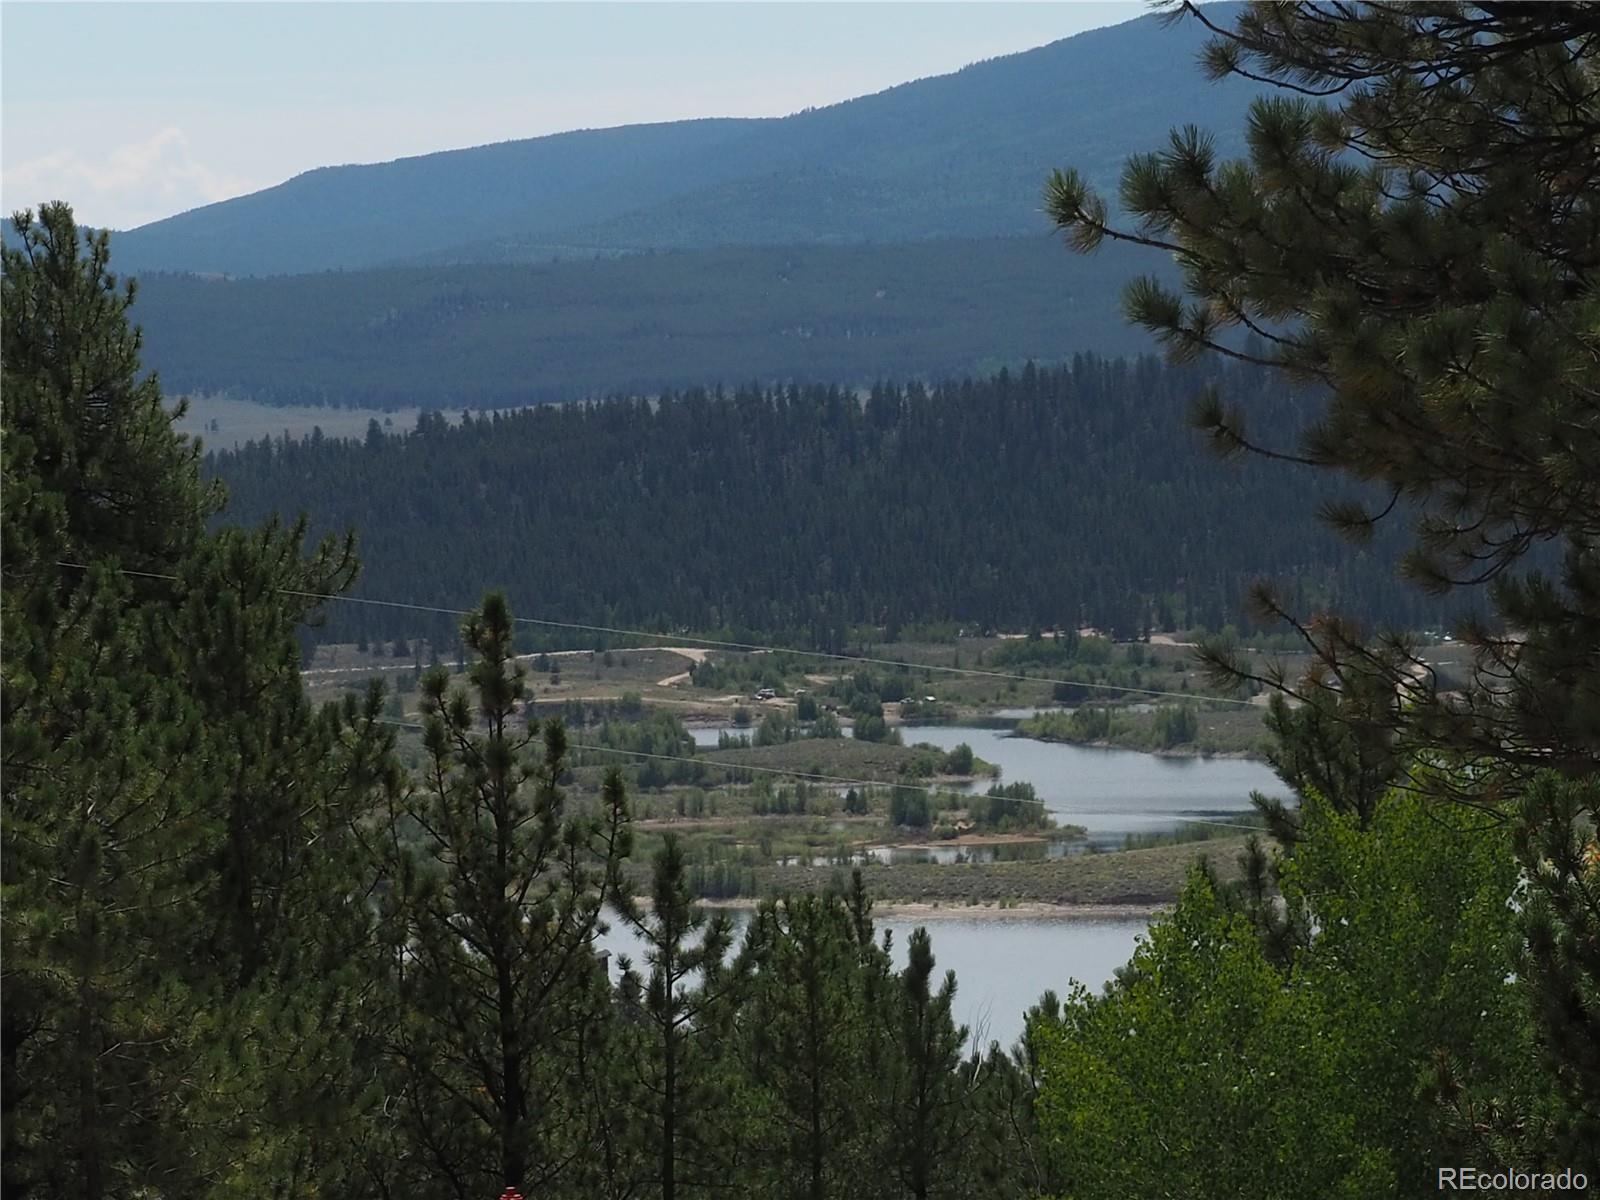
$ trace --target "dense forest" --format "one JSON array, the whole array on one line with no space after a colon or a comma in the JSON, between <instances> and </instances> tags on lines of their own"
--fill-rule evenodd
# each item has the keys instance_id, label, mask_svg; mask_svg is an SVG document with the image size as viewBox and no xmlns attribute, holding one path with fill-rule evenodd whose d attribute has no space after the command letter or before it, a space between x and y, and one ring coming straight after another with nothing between
<instances>
[{"instance_id":1,"label":"dense forest","mask_svg":"<svg viewBox=\"0 0 1600 1200\"><path fill-rule=\"evenodd\" d=\"M1120 192L1143 232L1126 235L1081 174L1053 177L1048 209L1077 250L1134 235L1180 254L1183 294L1136 284L1128 310L1190 367L1084 361L947 386L694 393L447 422L430 412L411 436L261 445L212 464L235 488L233 511L144 364L106 236L84 237L64 203L17 215L0 282L0 624L4 645L0 783L0 1188L8 1198L507 1200L1033 1200L1594 1195L1600 1174L1600 372L1593 335L1600 278L1600 13L1592 4L1291 4L1235 9L1204 58L1212 73L1281 82L1297 95L1253 109L1249 160L1223 165L1195 135L1129 163ZM565 724L525 712L515 621L580 603L646 619L830 627L853 604L887 622L967 604L997 619L1194 620L1261 566L1291 575L1278 613L1307 647L1303 675L1265 675L1226 638L1198 650L1215 679L1271 688L1272 761L1294 801L1256 799L1262 829L1233 864L1193 862L1181 895L1103 989L1043 993L1014 1046L980 1045L953 1019L956 979L938 974L937 929L912 932L902 961L879 930L863 873L761 900L742 925L696 904L681 844L664 835L651 855L619 771L580 791ZM322 526L371 525L375 575L415 601L508 583L459 603L462 672L420 672L418 724L403 755L381 682L316 708L299 672L303 632L358 576L350 544L262 517L288 500ZM1459 679L1433 673L1410 638L1373 636L1352 616L1388 604L1378 560L1489 616L1456 627L1471 660ZM1240 453L1300 451L1226 476L1173 436L1185 399L1210 380L1223 399L1198 411L1214 444ZM1373 561L1335 557L1301 523L1331 491L1317 477L1382 488L1376 507L1323 510ZM630 929L638 956L601 952L604 924ZM1217 334L1276 323L1241 352Z\"/></svg>"},{"instance_id":2,"label":"dense forest","mask_svg":"<svg viewBox=\"0 0 1600 1200\"><path fill-rule=\"evenodd\" d=\"M373 429L364 444L320 439L261 442L210 457L207 467L229 486L231 521L309 513L318 532L359 531L366 597L464 609L487 587L505 587L526 614L577 622L738 630L838 647L848 624L952 619L1011 629L1091 624L1119 635L1238 622L1242 594L1261 575L1282 583L1305 614L1331 606L1364 618L1412 627L1438 622L1442 607L1394 579L1378 546L1353 549L1314 521L1316 499L1341 493L1276 463L1221 464L1205 455L1183 422L1189 402L1207 383L1273 407L1262 433L1289 441L1307 403L1265 375L1231 367L1181 368L1080 356L1072 364L927 387L879 385L863 398L836 387L702 391L464 418L456 427L430 413L406 436ZM349 641L421 634L453 641L451 626L412 614L334 605L319 636Z\"/></svg>"},{"instance_id":3,"label":"dense forest","mask_svg":"<svg viewBox=\"0 0 1600 1200\"><path fill-rule=\"evenodd\" d=\"M154 274L143 275L137 317L145 332L148 361L169 390L186 393L231 392L269 403L475 409L698 385L718 379L868 384L876 377L927 378L974 373L1091 350L1102 354L1137 353L1151 342L1119 319L1114 295L1136 269L1128 253L1064 263L1058 248L1043 231L1032 237L857 247L800 246L672 252L520 265L466 265L337 272L246 281Z\"/></svg>"},{"instance_id":4,"label":"dense forest","mask_svg":"<svg viewBox=\"0 0 1600 1200\"><path fill-rule=\"evenodd\" d=\"M632 800L614 768L598 792L573 795L566 729L523 717L512 608L493 593L459 627L468 674L432 669L421 679L422 757L415 771L401 765L381 683L314 711L297 675L296 633L355 566L334 539L306 551L300 530L206 526L220 502L138 359L101 240L82 259L68 209L55 208L5 262L5 828L4 1185L7 1197L370 1196L387 1200L477 1200L510 1186L543 1197L913 1200L1152 1194L1407 1196L1432 1186L1437 1162L1468 1161L1495 1134L1525 1179L1584 1180L1598 1174L1584 1082L1541 1069L1542 1038L1583 1038L1565 932L1585 880L1574 814L1594 801L1576 785L1540 780L1512 830L1376 780L1373 794L1352 793L1351 749L1319 722L1278 714L1285 773L1302 800L1280 864L1255 845L1237 883L1197 866L1183 897L1103 995L1045 993L1015 1046L977 1045L952 1016L956 979L938 975L934 939L918 928L898 968L858 875L822 892L765 899L742 927L696 906L685 855L671 836L647 862L634 861ZM610 964L594 942L608 923L632 929L642 951ZM1505 899L1543 858L1553 860L1524 913ZM597 421L638 419L644 405L570 411ZM1557 1007L1529 1015L1520 971ZM433 417L417 437L354 452L423 445L444 432ZM492 420L456 435L482 451ZM751 394L752 423L782 410ZM959 439L946 443L952 470L967 466ZM1086 377L1138 370L1081 364Z\"/></svg>"}]
</instances>

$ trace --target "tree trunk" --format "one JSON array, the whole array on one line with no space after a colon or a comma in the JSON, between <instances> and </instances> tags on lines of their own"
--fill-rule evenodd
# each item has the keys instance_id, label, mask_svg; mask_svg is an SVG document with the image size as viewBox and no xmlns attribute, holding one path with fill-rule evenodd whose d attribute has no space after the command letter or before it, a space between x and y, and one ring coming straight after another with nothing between
<instances>
[{"instance_id":1,"label":"tree trunk","mask_svg":"<svg viewBox=\"0 0 1600 1200\"><path fill-rule=\"evenodd\" d=\"M661 1164L661 1189L662 1200L675 1200L676 1064L676 1036L670 1020L666 1032L663 1089Z\"/></svg>"},{"instance_id":2,"label":"tree trunk","mask_svg":"<svg viewBox=\"0 0 1600 1200\"><path fill-rule=\"evenodd\" d=\"M508 965L502 961L497 970L503 1095L500 1136L503 1183L508 1188L521 1188L526 1165L523 1135L527 1104L520 1047L515 1026L515 1002L514 985Z\"/></svg>"}]
</instances>

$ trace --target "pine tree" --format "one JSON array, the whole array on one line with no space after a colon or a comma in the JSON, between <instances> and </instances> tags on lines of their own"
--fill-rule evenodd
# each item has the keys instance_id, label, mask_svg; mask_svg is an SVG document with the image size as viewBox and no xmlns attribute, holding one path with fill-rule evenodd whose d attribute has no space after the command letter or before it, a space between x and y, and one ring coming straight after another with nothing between
<instances>
[{"instance_id":1,"label":"pine tree","mask_svg":"<svg viewBox=\"0 0 1600 1200\"><path fill-rule=\"evenodd\" d=\"M1317 668L1299 690L1357 695L1372 676L1388 702L1344 707L1346 718L1399 732L1410 746L1465 754L1518 781L1552 764L1575 776L1600 768L1600 427L1593 400L1600 386L1592 332L1600 315L1600 90L1600 11L1586 4L1302 4L1246 5L1227 29L1194 4L1175 6L1217 32L1203 59L1210 73L1270 81L1286 93L1258 100L1251 110L1248 162L1218 162L1210 137L1192 126L1175 132L1167 150L1131 158L1122 176L1121 206L1138 228L1122 230L1074 171L1055 173L1047 188L1047 209L1076 249L1088 251L1110 237L1171 251L1184 272L1184 297L1146 279L1127 290L1126 309L1180 360L1211 351L1281 371L1327 398L1297 449L1256 441L1238 408L1213 391L1202 397L1195 419L1222 452L1261 451L1375 484L1377 501L1327 504L1324 515L1359 541L1388 519L1413 519L1406 575L1434 591L1470 590L1488 582L1495 619L1464 630L1478 654L1476 684L1459 696L1441 685L1412 638L1371 639L1354 623L1294 612L1268 587L1256 596L1257 617L1293 621L1315 652ZM1218 665L1243 671L1241 662L1218 648ZM1560 571L1550 573L1553 545L1565 551Z\"/></svg>"},{"instance_id":2,"label":"pine tree","mask_svg":"<svg viewBox=\"0 0 1600 1200\"><path fill-rule=\"evenodd\" d=\"M1600 915L1594 900L1600 884L1600 848L1595 832L1600 815L1600 781L1572 782L1550 774L1541 777L1525 796L1515 836L1517 854L1530 887L1524 911L1526 935L1520 967L1534 985L1531 991L1546 1066L1560 1090L1562 1104L1552 1124L1549 1160L1600 1178Z\"/></svg>"},{"instance_id":3,"label":"pine tree","mask_svg":"<svg viewBox=\"0 0 1600 1200\"><path fill-rule=\"evenodd\" d=\"M630 895L615 898L623 917L645 943L646 979L625 965L622 994L632 1000L625 1006L646 1035L632 1069L642 1097L640 1116L650 1129L657 1149L654 1179L663 1200L725 1186L728 1153L739 1132L726 1128L724 1120L728 1099L723 1058L732 1015L736 1008L742 977L725 962L732 943L732 925L724 912L708 920L690 891L682 847L675 836L669 834L653 862L650 906L645 912Z\"/></svg>"},{"instance_id":4,"label":"pine tree","mask_svg":"<svg viewBox=\"0 0 1600 1200\"><path fill-rule=\"evenodd\" d=\"M863 1168L866 1110L861 1092L871 1027L866 989L861 970L861 923L837 894L795 896L763 904L754 917L741 957L754 978L740 1021L753 1120L746 1134L757 1167L751 1195L820 1200L858 1189Z\"/></svg>"},{"instance_id":5,"label":"pine tree","mask_svg":"<svg viewBox=\"0 0 1600 1200\"><path fill-rule=\"evenodd\" d=\"M197 444L174 433L171 421L186 410L182 401L169 411L154 376L140 377L140 335L127 316L136 294L134 280L120 284L109 268L110 248L105 233L84 237L65 204L48 204L37 217L26 211L12 218L20 246L5 248L3 328L7 478L14 480L6 557L12 582L43 585L48 574L63 597L85 582L83 573L56 569L54 560L94 554L116 559L124 569L163 572L182 559L204 535L204 523L222 504L220 484L201 484L196 470Z\"/></svg>"},{"instance_id":6,"label":"pine tree","mask_svg":"<svg viewBox=\"0 0 1600 1200\"><path fill-rule=\"evenodd\" d=\"M179 682L149 668L128 580L101 566L73 586L74 596L47 628L29 624L11 587L6 588L4 1065L6 1194L102 1197L181 1164L189 1133L173 1075L196 1060L187 1025L201 1003L178 969L190 940L186 917L194 911L187 870L203 853L204 826L189 799L204 783L196 751L203 740L198 715ZM29 661L42 644L50 651L35 675ZM196 1166L208 1162L210 1145L194 1145ZM185 1171L172 1182L193 1187L200 1181Z\"/></svg>"},{"instance_id":7,"label":"pine tree","mask_svg":"<svg viewBox=\"0 0 1600 1200\"><path fill-rule=\"evenodd\" d=\"M1315 389L1321 415L1292 449L1253 436L1242 411L1213 390L1200 398L1194 420L1222 453L1255 452L1341 473L1367 485L1359 500L1325 505L1322 515L1359 543L1397 516L1413 525L1402 573L1429 590L1487 604L1490 614L1461 628L1475 661L1467 687L1446 686L1410 634L1371 635L1348 618L1299 612L1267 584L1252 597L1257 619L1289 622L1310 649L1312 666L1299 681L1255 670L1234 650L1214 643L1205 654L1219 679L1259 681L1305 701L1304 709L1273 708L1280 771L1305 795L1365 824L1397 778L1515 822L1525 865L1536 888L1526 911L1527 986L1542 1040L1566 1092L1571 1145L1593 1145L1600 1066L1594 1047L1600 959L1582 949L1596 934L1578 899L1590 886L1580 850L1583 801L1541 772L1557 771L1573 790L1600 771L1600 354L1600 11L1590 4L1299 3L1245 5L1227 29L1193 3L1180 8L1216 32L1203 58L1210 73L1268 81L1286 92L1252 106L1248 162L1219 163L1209 137L1192 126L1173 133L1169 149L1128 161L1120 201L1138 228L1122 230L1075 172L1056 172L1047 186L1047 208L1076 250L1090 251L1108 237L1171 251L1184 272L1183 297L1147 279L1126 291L1126 309L1180 360L1208 352L1256 363ZM1269 808L1272 829L1292 846L1303 836L1292 813ZM1515 1119L1525 1150L1538 1146L1536 1113ZM1294 931L1271 921L1267 946L1288 947ZM1256 891L1265 893L1267 871L1255 856Z\"/></svg>"},{"instance_id":8,"label":"pine tree","mask_svg":"<svg viewBox=\"0 0 1600 1200\"><path fill-rule=\"evenodd\" d=\"M567 769L567 740L562 725L515 722L523 675L512 650L512 617L503 596L492 593L463 627L464 642L477 657L469 672L472 693L450 689L446 671L430 670L422 684L425 762L418 784L395 802L386 834L387 948L377 978L396 992L400 1012L388 1043L400 1152L395 1167L420 1194L447 1194L469 1200L507 1186L529 1193L551 1186L584 1147L583 1081L576 1070L605 1015L609 987L593 947L606 895L615 890L631 836L621 778L611 775L597 810L569 812L560 781Z\"/></svg>"},{"instance_id":9,"label":"pine tree","mask_svg":"<svg viewBox=\"0 0 1600 1200\"><path fill-rule=\"evenodd\" d=\"M889 1060L877 1075L882 1081L880 1118L885 1134L884 1151L906 1196L924 1200L931 1196L960 1196L972 1194L971 1178L979 1166L976 1146L983 1134L983 1104L979 1095L986 1073L979 1058L962 1055L969 1030L954 1023L952 1009L956 986L954 972L947 972L936 992L931 984L935 962L928 930L919 927L908 939L908 963L887 993L885 1037L882 1046Z\"/></svg>"},{"instance_id":10,"label":"pine tree","mask_svg":"<svg viewBox=\"0 0 1600 1200\"><path fill-rule=\"evenodd\" d=\"M378 699L313 714L301 689L296 631L315 603L284 591L337 592L351 577L348 548L329 543L303 559L300 530L205 531L222 494L199 480L192 443L175 433L154 379L139 379L138 334L127 325L132 288L117 288L103 235L84 244L65 205L16 221L22 248L4 253L4 718L6 1191L106 1195L155 1184L176 1195L229 1186L258 1169L295 1190L340 1169L331 1136L312 1151L303 1122L348 1107L346 1005L336 998L337 965L362 938L351 830L391 775L388 737L374 724Z\"/></svg>"}]
</instances>

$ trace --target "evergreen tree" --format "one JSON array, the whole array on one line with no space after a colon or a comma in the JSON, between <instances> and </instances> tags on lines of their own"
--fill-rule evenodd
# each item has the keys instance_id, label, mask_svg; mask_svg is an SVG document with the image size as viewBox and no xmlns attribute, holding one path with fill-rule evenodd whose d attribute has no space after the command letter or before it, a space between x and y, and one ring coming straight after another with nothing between
<instances>
[{"instance_id":1,"label":"evergreen tree","mask_svg":"<svg viewBox=\"0 0 1600 1200\"><path fill-rule=\"evenodd\" d=\"M65 204L50 204L12 218L19 245L5 248L3 326L7 478L14 479L12 541L6 547L14 581L42 584L45 573L56 577L58 597L87 582L81 572L56 571L53 559L103 555L126 569L164 572L183 559L204 534L204 523L222 504L222 489L197 479L198 443L173 433L172 420L186 410L182 402L167 410L156 378L140 375L140 335L127 316L137 291L133 280L120 284L109 268L110 246L105 234L84 235Z\"/></svg>"},{"instance_id":2,"label":"evergreen tree","mask_svg":"<svg viewBox=\"0 0 1600 1200\"><path fill-rule=\"evenodd\" d=\"M1126 292L1129 317L1158 335L1178 360L1213 351L1280 371L1326 396L1321 416L1290 449L1257 437L1215 388L1204 394L1195 419L1223 452L1259 451L1380 485L1377 503L1328 502L1324 515L1359 541L1391 518L1413 519L1406 575L1433 590L1472 589L1488 581L1495 620L1467 627L1478 656L1476 685L1459 694L1441 684L1410 638L1368 639L1356 623L1293 613L1270 588L1256 595L1257 617L1294 621L1319 659L1302 692L1381 693L1383 703L1345 705L1347 718L1401 732L1412 746L1463 753L1519 780L1550 764L1577 775L1600 768L1600 430L1593 401L1600 383L1592 342L1600 261L1600 14L1590 5L1303 3L1244 6L1228 28L1191 3L1175 6L1216 31L1203 60L1210 73L1271 81L1288 94L1256 100L1250 114L1248 162L1218 162L1210 136L1186 126L1165 151L1133 157L1122 175L1121 204L1139 228L1124 232L1075 171L1056 172L1047 188L1047 209L1079 251L1120 239L1171 251L1182 268L1187 299L1146 278ZM1545 571L1554 556L1534 552L1553 543L1565 551L1558 574ZM1213 655L1224 670L1244 667L1220 647Z\"/></svg>"},{"instance_id":3,"label":"evergreen tree","mask_svg":"<svg viewBox=\"0 0 1600 1200\"><path fill-rule=\"evenodd\" d=\"M849 405L827 424L828 388L665 395L648 405L622 398L587 407L543 406L418 437L390 438L375 452L338 440L255 443L209 459L249 519L309 509L321 530L355 522L362 535L365 594L464 610L497 583L541 596L541 609L600 624L727 629L738 640L860 651L849 624L881 624L891 607L906 619L970 622L980 628L1138 624L1154 590L1170 591L1189 625L1226 622L1252 579L1267 571L1284 577L1315 605L1348 595L1353 616L1421 628L1440 625L1459 607L1421 595L1393 577L1386 558L1401 551L1400 531L1380 531L1369 554L1354 556L1315 521L1314 504L1342 493L1333 479L1310 485L1291 464L1222 470L1173 435L1194 392L1210 384L1263 410L1262 437L1291 438L1305 412L1287 384L1252 368L1212 363L1175 368L1082 356L1071 365L1038 370L1026 395L991 378L905 389L894 426L880 429ZM447 646L449 620L339 605L320 635L329 642L423 636ZM696 572L682 572L676 535L687 520L701 523ZM554 503L536 481L567 469L591 482ZM614 555L570 555L572 537L615 545ZM537 518L481 522L482 509ZM482 494L452 486L466 474L482 483ZM567 564L554 578L538 569L554 556ZM1035 644L1073 654L1072 637ZM950 444L962 447L962 470L949 471ZM699 687L717 671L697 668Z\"/></svg>"},{"instance_id":4,"label":"evergreen tree","mask_svg":"<svg viewBox=\"0 0 1600 1200\"><path fill-rule=\"evenodd\" d=\"M1524 910L1525 935L1521 968L1533 985L1530 997L1540 1031L1544 1063L1558 1085L1561 1104L1551 1124L1549 1160L1586 1172L1590 1179L1600 1178L1600 916L1594 901L1600 882L1600 847L1595 834L1600 813L1600 781L1573 782L1548 773L1538 779L1525 797L1515 835L1516 854L1531 885Z\"/></svg>"},{"instance_id":5,"label":"evergreen tree","mask_svg":"<svg viewBox=\"0 0 1600 1200\"><path fill-rule=\"evenodd\" d=\"M972 1194L971 1177L978 1165L974 1144L982 1137L984 1116L979 1092L985 1074L979 1058L962 1056L969 1030L955 1024L951 1011L956 987L954 973L948 971L936 991L932 984L935 961L928 931L919 927L908 939L908 963L889 990L886 1035L877 1049L889 1059L878 1072L886 1156L905 1195L921 1200L934 1196L964 1196Z\"/></svg>"},{"instance_id":6,"label":"evergreen tree","mask_svg":"<svg viewBox=\"0 0 1600 1200\"><path fill-rule=\"evenodd\" d=\"M476 658L469 672L472 693L450 689L446 671L430 670L422 685L425 762L418 783L395 801L387 826L383 869L391 892L377 986L392 988L401 1008L388 1045L400 1153L392 1169L419 1195L447 1194L470 1200L504 1186L532 1191L552 1186L582 1151L587 1132L579 1065L600 1035L609 988L593 946L605 897L614 888L631 840L626 800L619 776L610 775L598 810L569 812L559 781L567 769L566 736L560 723L515 722L523 677L512 646L512 618L503 596L492 593L463 627L463 639Z\"/></svg>"},{"instance_id":7,"label":"evergreen tree","mask_svg":"<svg viewBox=\"0 0 1600 1200\"><path fill-rule=\"evenodd\" d=\"M1575 950L1591 932L1572 899L1584 886L1574 794L1535 777L1551 769L1576 782L1600 773L1600 366L1594 343L1600 295L1600 9L1587 5L1300 3L1245 5L1227 27L1190 2L1180 8L1215 32L1203 59L1211 74L1269 81L1289 94L1255 101L1250 117L1248 162L1219 162L1210 137L1191 126L1173 134L1169 149L1128 161L1120 197L1137 230L1119 229L1076 172L1056 172L1047 186L1047 209L1078 251L1120 239L1170 251L1184 271L1183 296L1147 279L1126 291L1129 317L1158 335L1177 360L1211 352L1259 364L1317 390L1322 414L1291 448L1249 429L1243 407L1209 388L1194 418L1222 453L1257 452L1376 484L1377 499L1326 503L1322 515L1359 543L1396 518L1412 523L1403 574L1435 593L1487 594L1488 615L1461 628L1476 660L1465 688L1444 682L1412 636L1371 637L1357 620L1306 611L1268 585L1253 594L1256 619L1288 621L1313 653L1302 680L1253 671L1234 650L1214 643L1205 653L1219 678L1255 680L1300 697L1304 710L1273 709L1284 778L1369 822L1390 782L1423 768L1426 788L1517 823L1525 861L1538 886L1527 912L1528 980L1547 1053L1560 1062L1573 1144L1593 1144L1599 1066L1592 1051L1600 959ZM1293 842L1302 836L1291 813L1268 810L1273 830ZM1519 1136L1537 1146L1536 1115L1522 1113Z\"/></svg>"},{"instance_id":8,"label":"evergreen tree","mask_svg":"<svg viewBox=\"0 0 1600 1200\"><path fill-rule=\"evenodd\" d=\"M870 947L871 929L862 912L856 916L837 894L798 895L763 904L754 916L741 957L754 978L740 1019L751 1119L746 1135L759 1170L753 1175L749 1195L814 1200L856 1194L869 1167L865 1143L868 1111L861 1096L871 1030L867 993L861 974L862 934Z\"/></svg>"},{"instance_id":9,"label":"evergreen tree","mask_svg":"<svg viewBox=\"0 0 1600 1200\"><path fill-rule=\"evenodd\" d=\"M375 725L378 697L313 714L300 687L297 629L316 603L284 591L335 592L350 580L349 548L327 543L303 559L300 530L206 533L222 494L197 476L194 445L175 433L154 379L139 379L138 335L126 322L132 292L110 276L104 236L83 241L65 205L15 220L21 248L4 250L4 751L6 1191L107 1195L157 1185L174 1195L230 1188L257 1170L294 1192L341 1173L336 1137L312 1146L303 1122L351 1108L349 1008L335 998L337 969L363 935L361 911L353 906L352 826L391 777L387 738Z\"/></svg>"},{"instance_id":10,"label":"evergreen tree","mask_svg":"<svg viewBox=\"0 0 1600 1200\"><path fill-rule=\"evenodd\" d=\"M732 943L732 924L724 912L707 921L689 886L682 848L675 835L668 835L653 862L650 906L646 912L632 897L621 893L615 899L624 918L645 943L646 979L625 965L622 994L632 1001L624 1006L646 1034L632 1068L642 1099L636 1116L649 1127L657 1151L652 1194L658 1190L662 1200L714 1191L726 1185L728 1160L740 1133L725 1123L728 1100L723 1058L730 1017L736 1006L740 977L725 961Z\"/></svg>"},{"instance_id":11,"label":"evergreen tree","mask_svg":"<svg viewBox=\"0 0 1600 1200\"><path fill-rule=\"evenodd\" d=\"M200 1054L186 1029L202 1002L179 971L194 909L185 875L204 853L204 828L189 799L200 789L200 717L178 681L148 666L129 581L101 566L71 586L76 595L46 628L29 623L8 578L5 598L6 634L4 994L5 1194L106 1196L185 1163L184 1144L191 1135L176 1079ZM216 1145L202 1141L193 1147L202 1177ZM195 1188L201 1181L185 1170L173 1182Z\"/></svg>"}]
</instances>

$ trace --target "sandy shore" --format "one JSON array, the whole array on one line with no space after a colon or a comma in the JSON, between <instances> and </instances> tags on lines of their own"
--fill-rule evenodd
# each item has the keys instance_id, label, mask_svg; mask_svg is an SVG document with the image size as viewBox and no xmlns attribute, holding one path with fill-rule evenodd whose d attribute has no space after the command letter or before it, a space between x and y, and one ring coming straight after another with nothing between
<instances>
[{"instance_id":1,"label":"sandy shore","mask_svg":"<svg viewBox=\"0 0 1600 1200\"><path fill-rule=\"evenodd\" d=\"M1004 908L994 904L936 904L929 902L876 902L871 912L875 919L902 922L953 920L1056 920L1066 921L1150 919L1167 910L1165 905L1104 904L1055 904L1043 902L1020 902ZM753 910L758 902L748 897L718 900L702 900L698 902L705 909Z\"/></svg>"},{"instance_id":2,"label":"sandy shore","mask_svg":"<svg viewBox=\"0 0 1600 1200\"><path fill-rule=\"evenodd\" d=\"M1072 829L1079 827L1066 826L1047 834L1000 833L992 834L966 833L945 839L899 843L882 843L881 848L908 850L933 850L948 847L1035 844L1047 845L1052 842L1072 839ZM875 850L881 846L868 847Z\"/></svg>"},{"instance_id":3,"label":"sandy shore","mask_svg":"<svg viewBox=\"0 0 1600 1200\"><path fill-rule=\"evenodd\" d=\"M1004 909L996 905L935 904L927 902L886 902L873 905L873 916L879 919L910 921L953 919L1099 920L1150 919L1163 912L1167 906L1115 904L1056 904L1041 902L1018 902Z\"/></svg>"}]
</instances>

